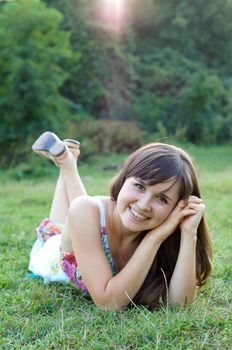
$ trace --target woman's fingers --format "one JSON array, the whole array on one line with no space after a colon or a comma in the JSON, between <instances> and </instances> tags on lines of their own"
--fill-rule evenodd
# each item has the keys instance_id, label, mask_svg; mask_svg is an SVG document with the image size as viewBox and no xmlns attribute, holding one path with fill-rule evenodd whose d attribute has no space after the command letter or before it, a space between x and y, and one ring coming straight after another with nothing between
<instances>
[{"instance_id":1,"label":"woman's fingers","mask_svg":"<svg viewBox=\"0 0 232 350\"><path fill-rule=\"evenodd\" d=\"M196 196L192 195L188 197L187 203L202 203L202 199Z\"/></svg>"},{"instance_id":2,"label":"woman's fingers","mask_svg":"<svg viewBox=\"0 0 232 350\"><path fill-rule=\"evenodd\" d=\"M198 203L200 204L195 203L191 203L191 202L185 207L187 208L196 209L194 210L200 211L204 211L205 207L204 203Z\"/></svg>"},{"instance_id":3,"label":"woman's fingers","mask_svg":"<svg viewBox=\"0 0 232 350\"><path fill-rule=\"evenodd\" d=\"M202 203L202 199L196 196L190 195L187 199L183 199L178 202L176 206L177 212L179 207L179 209L182 209L186 207L190 204L193 203L198 204Z\"/></svg>"},{"instance_id":4,"label":"woman's fingers","mask_svg":"<svg viewBox=\"0 0 232 350\"><path fill-rule=\"evenodd\" d=\"M194 215L198 213L197 209L191 208L185 208L187 209L183 209L181 212L181 219L185 217L190 215Z\"/></svg>"},{"instance_id":5,"label":"woman's fingers","mask_svg":"<svg viewBox=\"0 0 232 350\"><path fill-rule=\"evenodd\" d=\"M197 203L190 202L181 212L182 217L180 225L182 231L196 234L197 229L202 218L205 210L205 206L202 202L197 204Z\"/></svg>"},{"instance_id":6,"label":"woman's fingers","mask_svg":"<svg viewBox=\"0 0 232 350\"><path fill-rule=\"evenodd\" d=\"M181 214L182 218L184 216L191 215L199 213L203 214L205 210L205 206L204 203L200 203L198 204L190 202L191 203L189 203L181 210ZM191 212L191 214L188 214L186 213Z\"/></svg>"},{"instance_id":7,"label":"woman's fingers","mask_svg":"<svg viewBox=\"0 0 232 350\"><path fill-rule=\"evenodd\" d=\"M202 199L195 196L191 196L186 200L180 200L174 209L166 220L158 227L150 231L151 234L155 234L155 236L160 238L161 241L165 240L168 236L172 234L180 224L180 228L186 232L193 232L194 234L204 213L205 207L202 201Z\"/></svg>"},{"instance_id":8,"label":"woman's fingers","mask_svg":"<svg viewBox=\"0 0 232 350\"><path fill-rule=\"evenodd\" d=\"M178 202L176 208L178 212L178 209L191 208L199 208L194 206L197 205L203 204L203 203L202 199L196 196L191 195L191 196L188 197L188 199L183 199Z\"/></svg>"}]
</instances>

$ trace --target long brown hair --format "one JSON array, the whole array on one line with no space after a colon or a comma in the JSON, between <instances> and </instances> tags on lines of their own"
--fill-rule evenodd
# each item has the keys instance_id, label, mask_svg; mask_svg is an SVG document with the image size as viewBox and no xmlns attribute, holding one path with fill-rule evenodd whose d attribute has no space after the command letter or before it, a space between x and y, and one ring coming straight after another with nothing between
<instances>
[{"instance_id":1,"label":"long brown hair","mask_svg":"<svg viewBox=\"0 0 232 350\"><path fill-rule=\"evenodd\" d=\"M187 199L191 194L201 198L198 180L195 168L189 155L182 149L171 145L159 143L151 143L140 148L128 157L117 176L112 180L110 189L112 201L116 201L119 193L126 179L131 177L135 177L147 182L149 186L166 181L172 178L180 183L180 188L179 199ZM167 299L167 292L166 283L169 284L175 267L179 251L180 243L180 230L178 227L174 233L165 240L160 247L147 276L143 284L134 299L135 303L146 305L151 308L157 307L161 301L165 303ZM212 247L211 240L205 220L204 215L198 227L197 234L196 259L196 276L198 286L202 286L206 281L212 269L211 261L212 255ZM146 231L141 234L141 241L146 234Z\"/></svg>"}]
</instances>

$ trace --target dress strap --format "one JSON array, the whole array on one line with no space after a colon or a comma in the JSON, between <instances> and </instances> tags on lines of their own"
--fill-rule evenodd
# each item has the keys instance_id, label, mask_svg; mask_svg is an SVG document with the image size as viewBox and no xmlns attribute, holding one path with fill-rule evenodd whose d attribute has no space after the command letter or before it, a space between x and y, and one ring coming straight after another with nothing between
<instances>
[{"instance_id":1,"label":"dress strap","mask_svg":"<svg viewBox=\"0 0 232 350\"><path fill-rule=\"evenodd\" d=\"M102 201L99 197L95 197L96 200L98 204L100 212L100 226L102 227L106 227L105 218L105 211L104 206Z\"/></svg>"},{"instance_id":2,"label":"dress strap","mask_svg":"<svg viewBox=\"0 0 232 350\"><path fill-rule=\"evenodd\" d=\"M100 223L101 233L101 237L103 248L105 252L107 259L111 267L111 269L114 276L116 273L116 267L111 254L108 241L106 229L105 218L105 209L102 201L99 197L95 197L96 200L99 207L100 213Z\"/></svg>"}]
</instances>

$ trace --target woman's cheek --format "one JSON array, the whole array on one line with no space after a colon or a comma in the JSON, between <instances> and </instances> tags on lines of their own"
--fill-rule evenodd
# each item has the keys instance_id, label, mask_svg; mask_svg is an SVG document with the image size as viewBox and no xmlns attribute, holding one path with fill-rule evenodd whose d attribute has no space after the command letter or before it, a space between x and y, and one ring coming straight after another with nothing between
<instances>
[{"instance_id":1,"label":"woman's cheek","mask_svg":"<svg viewBox=\"0 0 232 350\"><path fill-rule=\"evenodd\" d=\"M156 210L157 210L158 217L160 218L161 223L165 221L168 217L174 208L170 207L166 205L165 206L161 205L159 205Z\"/></svg>"}]
</instances>

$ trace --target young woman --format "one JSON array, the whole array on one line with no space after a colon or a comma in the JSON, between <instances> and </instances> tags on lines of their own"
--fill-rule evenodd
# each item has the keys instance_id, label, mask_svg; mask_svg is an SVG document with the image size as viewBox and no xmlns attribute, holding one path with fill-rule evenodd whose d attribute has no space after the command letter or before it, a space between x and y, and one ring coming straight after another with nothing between
<instances>
[{"instance_id":1,"label":"young woman","mask_svg":"<svg viewBox=\"0 0 232 350\"><path fill-rule=\"evenodd\" d=\"M50 132L44 132L31 148L36 152L53 159L60 171L49 218L42 221L38 229L38 238L31 251L29 269L34 273L44 278L45 282L54 281L71 282L90 296L97 306L108 309L125 307L133 302L154 308L162 302L182 305L193 302L198 287L205 283L211 271L211 259L212 255L211 240L204 219L205 206L201 198L196 172L188 154L181 149L168 144L154 143L143 146L129 156L116 177L112 180L110 196L88 197L77 170L76 161L79 154L79 143L72 140L61 141L56 135Z\"/></svg>"}]
</instances>

